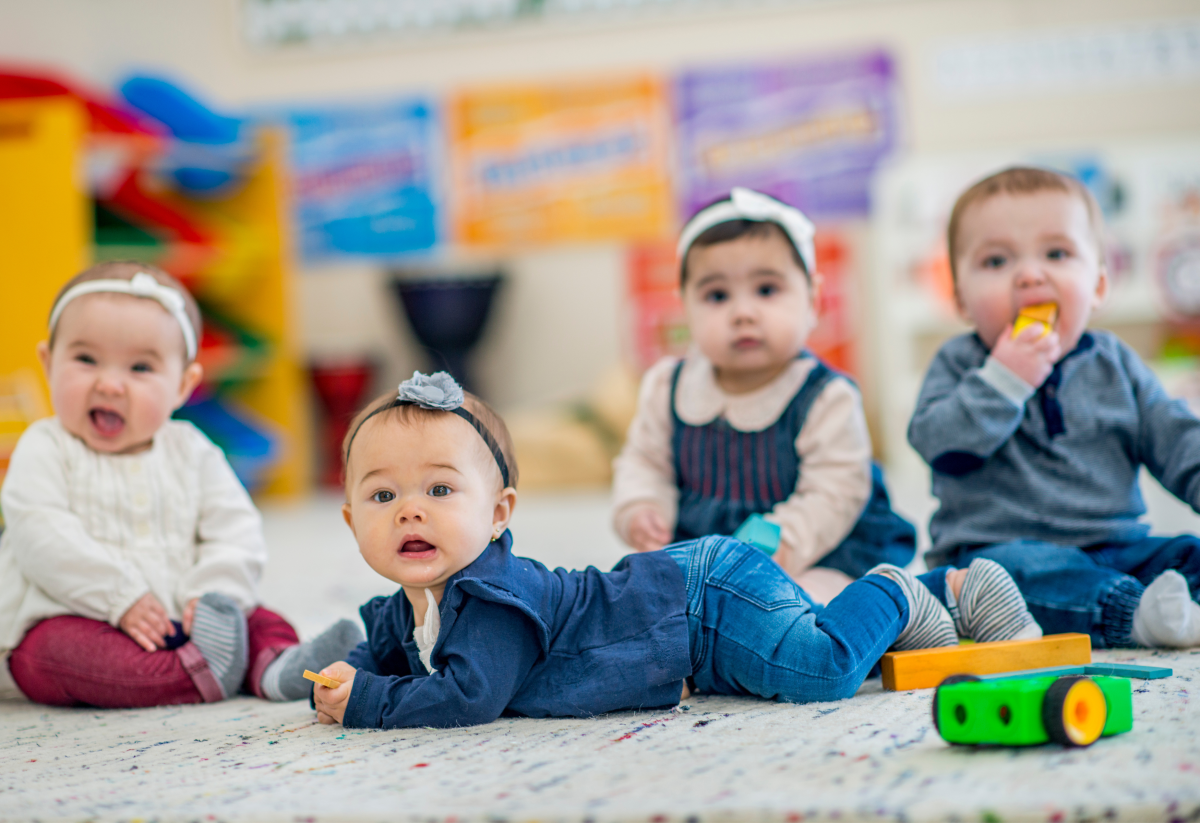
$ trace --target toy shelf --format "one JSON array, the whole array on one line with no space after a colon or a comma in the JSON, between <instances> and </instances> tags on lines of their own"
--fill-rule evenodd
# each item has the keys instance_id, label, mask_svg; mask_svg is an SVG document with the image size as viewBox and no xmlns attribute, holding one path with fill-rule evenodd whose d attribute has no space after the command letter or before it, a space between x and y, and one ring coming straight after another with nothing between
<instances>
[{"instance_id":1,"label":"toy shelf","mask_svg":"<svg viewBox=\"0 0 1200 823\"><path fill-rule=\"evenodd\" d=\"M12 449L28 424L49 413L49 394L35 352L36 343L44 338L51 303L62 284L88 263L91 238L90 204L81 182L80 164L87 126L86 112L72 97L0 101L0 226L0 305L3 319L0 323L0 480L5 472Z\"/></svg>"},{"instance_id":2,"label":"toy shelf","mask_svg":"<svg viewBox=\"0 0 1200 823\"><path fill-rule=\"evenodd\" d=\"M62 96L0 101L0 248L0 302L4 307L4 320L0 325L0 479L16 439L31 421L50 413L47 388L34 352L37 342L44 339L50 305L64 282L95 259L141 259L161 265L185 281L205 310L207 329L201 358L209 373L194 405L183 411L225 449L254 494L285 495L306 491L311 485L310 409L293 309L292 270L287 249L283 137L267 130L256 136L257 159L231 194L200 199L152 190L152 200L193 220L198 234L212 240L208 245L156 226L153 217L96 207L83 187L83 170L95 145L88 140L88 113L77 98ZM247 448L243 456L228 447L234 441Z\"/></svg>"}]
</instances>

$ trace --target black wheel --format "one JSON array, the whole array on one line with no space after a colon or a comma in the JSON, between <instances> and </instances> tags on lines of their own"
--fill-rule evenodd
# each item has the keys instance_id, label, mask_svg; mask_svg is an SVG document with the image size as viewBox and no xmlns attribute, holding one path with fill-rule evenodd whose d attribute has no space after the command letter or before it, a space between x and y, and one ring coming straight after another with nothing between
<instances>
[{"instance_id":1,"label":"black wheel","mask_svg":"<svg viewBox=\"0 0 1200 823\"><path fill-rule=\"evenodd\" d=\"M1042 718L1047 734L1053 742L1066 746L1088 747L1098 739L1102 732L1107 719L1107 699L1097 683L1092 678L1085 676L1065 676L1056 679L1047 690L1042 703Z\"/></svg>"},{"instance_id":2,"label":"black wheel","mask_svg":"<svg viewBox=\"0 0 1200 823\"><path fill-rule=\"evenodd\" d=\"M934 728L940 733L940 729L938 719L938 694L943 686L951 685L964 682L979 682L981 678L971 674L953 674L944 678L935 690L932 703L932 715Z\"/></svg>"}]
</instances>

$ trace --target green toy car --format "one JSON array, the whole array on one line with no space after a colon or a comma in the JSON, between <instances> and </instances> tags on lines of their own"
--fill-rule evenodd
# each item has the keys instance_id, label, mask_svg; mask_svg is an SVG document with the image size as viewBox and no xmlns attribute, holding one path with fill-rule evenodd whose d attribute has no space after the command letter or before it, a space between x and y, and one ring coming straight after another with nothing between
<instances>
[{"instance_id":1,"label":"green toy car","mask_svg":"<svg viewBox=\"0 0 1200 823\"><path fill-rule=\"evenodd\" d=\"M933 700L933 722L938 732L948 743L1014 746L1036 745L1053 742L1068 746L1088 746L1100 737L1129 731L1133 724L1131 683L1124 677L1052 676L983 680L973 675L951 675L936 688Z\"/></svg>"}]
</instances>

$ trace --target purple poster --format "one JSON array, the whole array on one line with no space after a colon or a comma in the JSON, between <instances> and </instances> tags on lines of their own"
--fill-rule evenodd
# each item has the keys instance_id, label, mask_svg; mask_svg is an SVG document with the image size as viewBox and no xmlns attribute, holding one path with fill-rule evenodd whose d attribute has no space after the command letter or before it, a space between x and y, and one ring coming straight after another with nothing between
<instances>
[{"instance_id":1,"label":"purple poster","mask_svg":"<svg viewBox=\"0 0 1200 823\"><path fill-rule=\"evenodd\" d=\"M680 170L681 213L686 217L712 201L727 195L732 186L746 186L769 193L817 218L863 215L868 211L870 179L876 164L892 150L897 140L897 112L895 74L892 58L882 50L803 61L687 71L677 79L675 99Z\"/></svg>"}]
</instances>

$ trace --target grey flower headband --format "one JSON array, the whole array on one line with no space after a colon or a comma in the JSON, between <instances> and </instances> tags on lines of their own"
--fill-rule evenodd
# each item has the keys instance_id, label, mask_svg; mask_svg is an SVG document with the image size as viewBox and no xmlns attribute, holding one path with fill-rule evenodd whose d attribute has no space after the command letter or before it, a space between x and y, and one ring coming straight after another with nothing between
<instances>
[{"instance_id":1,"label":"grey flower headband","mask_svg":"<svg viewBox=\"0 0 1200 823\"><path fill-rule=\"evenodd\" d=\"M363 424L373 416L389 409L405 405L417 405L426 409L445 411L455 414L470 423L485 441L499 468L505 489L510 485L510 472L502 451L491 432L472 414L462 407L465 397L462 388L449 373L443 371L428 375L415 371L412 377L399 385L396 398L371 411L359 424L347 442L345 460L347 464L352 443Z\"/></svg>"}]
</instances>

